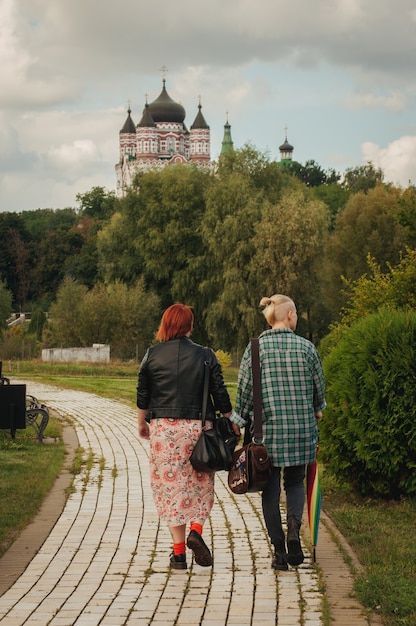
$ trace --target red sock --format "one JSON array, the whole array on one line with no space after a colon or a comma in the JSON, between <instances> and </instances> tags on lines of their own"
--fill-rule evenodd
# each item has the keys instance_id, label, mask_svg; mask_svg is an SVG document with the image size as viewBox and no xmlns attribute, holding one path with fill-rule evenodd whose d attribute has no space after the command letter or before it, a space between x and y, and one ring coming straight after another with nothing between
<instances>
[{"instance_id":1,"label":"red sock","mask_svg":"<svg viewBox=\"0 0 416 626\"><path fill-rule=\"evenodd\" d=\"M186 547L185 542L180 542L182 543L174 543L173 550L174 548L174 555L176 555L185 554L186 550Z\"/></svg>"},{"instance_id":2,"label":"red sock","mask_svg":"<svg viewBox=\"0 0 416 626\"><path fill-rule=\"evenodd\" d=\"M190 531L194 530L200 535L202 535L203 527L202 525L196 522L192 522L190 526Z\"/></svg>"}]
</instances>

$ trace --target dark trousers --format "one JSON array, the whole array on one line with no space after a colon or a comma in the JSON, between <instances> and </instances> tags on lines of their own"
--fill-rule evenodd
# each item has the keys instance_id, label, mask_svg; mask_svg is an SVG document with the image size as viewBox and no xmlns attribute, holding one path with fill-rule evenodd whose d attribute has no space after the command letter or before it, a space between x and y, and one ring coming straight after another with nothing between
<instances>
[{"instance_id":1,"label":"dark trousers","mask_svg":"<svg viewBox=\"0 0 416 626\"><path fill-rule=\"evenodd\" d=\"M281 467L274 467L271 479L267 486L262 493L262 502L263 514L267 530L272 544L276 545L280 542L285 540L280 511L281 481ZM302 520L305 497L304 481L306 465L301 466L285 467L283 470L283 479L284 489L286 493L286 501L287 517L294 516L300 524Z\"/></svg>"}]
</instances>

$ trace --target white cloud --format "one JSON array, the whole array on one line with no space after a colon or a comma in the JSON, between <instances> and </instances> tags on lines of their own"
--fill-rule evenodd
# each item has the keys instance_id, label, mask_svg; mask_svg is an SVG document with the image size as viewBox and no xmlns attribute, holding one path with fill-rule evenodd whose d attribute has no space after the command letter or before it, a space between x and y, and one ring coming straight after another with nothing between
<instances>
[{"instance_id":1,"label":"white cloud","mask_svg":"<svg viewBox=\"0 0 416 626\"><path fill-rule=\"evenodd\" d=\"M49 150L47 156L47 163L48 167L57 169L62 171L66 177L73 179L81 176L86 170L90 169L91 164L93 167L100 159L99 149L91 139L74 140L71 144L63 144L57 147L54 147Z\"/></svg>"},{"instance_id":2,"label":"white cloud","mask_svg":"<svg viewBox=\"0 0 416 626\"><path fill-rule=\"evenodd\" d=\"M360 93L348 94L345 99L345 103L346 107L354 110L363 109L383 109L391 111L400 111L406 108L408 103L408 99L404 93L394 91L386 94L366 93Z\"/></svg>"},{"instance_id":3,"label":"white cloud","mask_svg":"<svg viewBox=\"0 0 416 626\"><path fill-rule=\"evenodd\" d=\"M363 158L365 162L371 161L376 167L380 167L384 173L386 182L390 182L407 187L409 183L416 184L416 136L404 136L390 143L386 148L382 148L377 144L370 142L363 143L361 147Z\"/></svg>"}]
</instances>

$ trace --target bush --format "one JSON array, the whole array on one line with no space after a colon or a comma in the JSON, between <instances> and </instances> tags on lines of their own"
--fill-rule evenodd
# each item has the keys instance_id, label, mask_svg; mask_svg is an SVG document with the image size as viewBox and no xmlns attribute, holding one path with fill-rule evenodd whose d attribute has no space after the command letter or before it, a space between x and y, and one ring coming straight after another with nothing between
<instances>
[{"instance_id":1,"label":"bush","mask_svg":"<svg viewBox=\"0 0 416 626\"><path fill-rule=\"evenodd\" d=\"M376 313L369 315L345 330L339 342L322 361L327 381L327 408L320 424L321 456L329 471L358 490L361 494L395 498L405 495L416 496L416 320L416 311L384 307Z\"/></svg>"},{"instance_id":2,"label":"bush","mask_svg":"<svg viewBox=\"0 0 416 626\"><path fill-rule=\"evenodd\" d=\"M230 367L232 360L231 355L227 352L222 351L224 350L219 350L215 352L215 353L219 363L220 363L222 369L224 369Z\"/></svg>"}]
</instances>

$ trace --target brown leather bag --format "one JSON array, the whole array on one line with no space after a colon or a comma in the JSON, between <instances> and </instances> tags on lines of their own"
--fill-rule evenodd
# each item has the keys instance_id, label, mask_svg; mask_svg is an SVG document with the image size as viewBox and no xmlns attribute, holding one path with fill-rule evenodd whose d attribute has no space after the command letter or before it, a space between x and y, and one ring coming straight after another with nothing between
<instances>
[{"instance_id":1,"label":"brown leather bag","mask_svg":"<svg viewBox=\"0 0 416 626\"><path fill-rule=\"evenodd\" d=\"M267 486L272 474L272 464L266 447L263 442L262 427L262 406L261 383L259 353L259 339L251 339L252 359L253 390L254 432L253 440L245 446L234 451L232 465L228 475L228 484L230 489L233 493L240 494L251 492L261 491Z\"/></svg>"}]
</instances>

